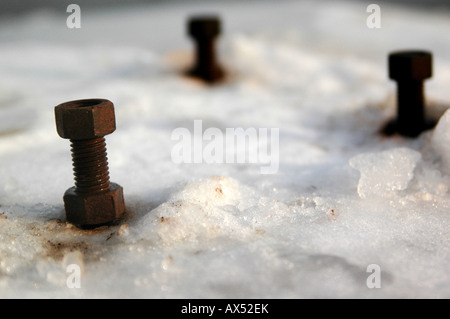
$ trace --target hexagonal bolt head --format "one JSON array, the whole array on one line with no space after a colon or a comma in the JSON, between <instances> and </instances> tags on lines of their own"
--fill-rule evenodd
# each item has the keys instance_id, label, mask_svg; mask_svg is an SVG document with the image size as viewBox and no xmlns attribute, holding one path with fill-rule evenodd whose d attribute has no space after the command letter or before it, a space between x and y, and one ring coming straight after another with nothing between
<instances>
[{"instance_id":1,"label":"hexagonal bolt head","mask_svg":"<svg viewBox=\"0 0 450 319\"><path fill-rule=\"evenodd\" d=\"M394 52L389 55L389 77L397 81L406 80L422 81L432 76L432 53L425 51L402 51L398 52Z\"/></svg>"},{"instance_id":2,"label":"hexagonal bolt head","mask_svg":"<svg viewBox=\"0 0 450 319\"><path fill-rule=\"evenodd\" d=\"M81 228L93 228L101 225L108 224L115 220L119 219L125 211L124 197L122 187L115 183L111 183L111 187L109 191L104 193L98 193L86 195L77 194L74 187L68 189L64 195L64 199L67 221Z\"/></svg>"},{"instance_id":3,"label":"hexagonal bolt head","mask_svg":"<svg viewBox=\"0 0 450 319\"><path fill-rule=\"evenodd\" d=\"M188 31L190 35L194 38L213 38L217 36L221 33L221 26L219 17L215 16L196 16L189 19Z\"/></svg>"},{"instance_id":4,"label":"hexagonal bolt head","mask_svg":"<svg viewBox=\"0 0 450 319\"><path fill-rule=\"evenodd\" d=\"M61 138L76 140L91 139L105 136L115 131L116 127L114 111L114 105L111 101L104 99L88 99L84 100L77 100L63 103L55 107L55 112L57 131Z\"/></svg>"}]
</instances>

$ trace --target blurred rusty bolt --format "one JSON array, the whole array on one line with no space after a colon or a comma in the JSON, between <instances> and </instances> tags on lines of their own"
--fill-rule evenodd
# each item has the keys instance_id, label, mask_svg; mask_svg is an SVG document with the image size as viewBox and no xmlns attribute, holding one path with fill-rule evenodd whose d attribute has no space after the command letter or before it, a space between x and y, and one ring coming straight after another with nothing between
<instances>
[{"instance_id":1,"label":"blurred rusty bolt","mask_svg":"<svg viewBox=\"0 0 450 319\"><path fill-rule=\"evenodd\" d=\"M68 189L64 195L65 208L67 221L81 228L92 228L111 223L120 218L125 213L125 207L122 187L114 183L110 184L105 140L104 136L115 131L115 121L114 106L111 101L104 99L88 99L65 102L55 107L55 113L57 132L62 138L70 139L75 180L75 186Z\"/></svg>"},{"instance_id":2,"label":"blurred rusty bolt","mask_svg":"<svg viewBox=\"0 0 450 319\"><path fill-rule=\"evenodd\" d=\"M221 23L219 17L215 16L195 16L190 18L188 24L188 33L193 38L196 43L196 59L194 67L187 73L190 75L199 78L209 83L214 83L220 81L225 75L223 69L217 61L217 58L215 48L215 43L216 37L220 35L221 31Z\"/></svg>"},{"instance_id":3,"label":"blurred rusty bolt","mask_svg":"<svg viewBox=\"0 0 450 319\"><path fill-rule=\"evenodd\" d=\"M394 124L394 131L406 136L413 137L417 136L422 132L427 129L427 125L425 117L424 100L424 92L423 81L432 76L432 53L425 51L401 51L399 52L394 52L389 55L389 77L397 82L397 118Z\"/></svg>"}]
</instances>

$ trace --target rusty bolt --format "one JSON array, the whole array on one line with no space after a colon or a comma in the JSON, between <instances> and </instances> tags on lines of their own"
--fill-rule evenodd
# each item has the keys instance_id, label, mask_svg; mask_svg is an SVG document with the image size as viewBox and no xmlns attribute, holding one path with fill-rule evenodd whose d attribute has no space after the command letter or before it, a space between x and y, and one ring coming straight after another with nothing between
<instances>
[{"instance_id":1,"label":"rusty bolt","mask_svg":"<svg viewBox=\"0 0 450 319\"><path fill-rule=\"evenodd\" d=\"M188 72L189 75L200 78L209 83L214 83L220 80L224 77L224 72L217 60L215 49L215 39L221 32L221 26L220 19L215 16L195 16L190 19L188 23L188 33L193 38L196 43L196 59L194 67Z\"/></svg>"},{"instance_id":2,"label":"rusty bolt","mask_svg":"<svg viewBox=\"0 0 450 319\"><path fill-rule=\"evenodd\" d=\"M424 98L424 90L423 81L432 76L432 53L425 51L402 51L400 52L394 52L389 55L389 77L397 82L397 118L394 125L394 130L403 135L413 137L417 136L428 127L425 119Z\"/></svg>"},{"instance_id":3,"label":"rusty bolt","mask_svg":"<svg viewBox=\"0 0 450 319\"><path fill-rule=\"evenodd\" d=\"M104 136L113 132L116 128L115 123L114 106L111 101L103 99L87 99L85 100L77 100L63 103L55 107L55 113L57 132L62 138L70 139L75 180L75 186L68 189L64 195L65 208L67 221L81 228L92 228L111 223L120 218L125 211L123 192L122 187L114 183L110 182L105 141Z\"/></svg>"}]
</instances>

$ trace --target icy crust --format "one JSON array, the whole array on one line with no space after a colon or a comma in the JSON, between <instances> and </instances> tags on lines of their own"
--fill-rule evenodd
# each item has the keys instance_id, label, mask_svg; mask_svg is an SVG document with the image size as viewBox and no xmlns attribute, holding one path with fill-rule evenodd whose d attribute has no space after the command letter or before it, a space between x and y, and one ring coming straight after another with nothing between
<instances>
[{"instance_id":1,"label":"icy crust","mask_svg":"<svg viewBox=\"0 0 450 319\"><path fill-rule=\"evenodd\" d=\"M137 240L141 239L159 241L163 245L173 245L185 241L197 243L202 243L214 238L223 237L227 239L238 239L242 240L255 233L251 220L245 221L249 217L240 210L245 209L242 204L248 205L240 191L239 183L232 179L220 177L213 178L189 184L182 190L172 195L170 199L156 208L142 219L139 225L127 239Z\"/></svg>"},{"instance_id":2,"label":"icy crust","mask_svg":"<svg viewBox=\"0 0 450 319\"><path fill-rule=\"evenodd\" d=\"M409 169L404 171L401 186L393 189L406 192L392 192L389 202L372 198L363 200L349 194L345 197L323 196L316 192L305 194L288 203L264 196L258 191L233 179L219 176L187 183L179 189L172 191L169 198L152 210L123 222L120 226L85 232L58 220L32 222L14 215L14 207L9 208L10 213L0 218L1 250L0 283L2 297L14 296L24 288L27 296L89 297L102 296L123 296L123 287L127 287L127 296L175 297L318 297L382 296L393 297L445 296L448 291L443 284L448 250L449 203L448 188L435 191L433 197L423 197L421 192L429 192L431 187L442 184L442 177L428 180L434 169L424 168L412 177ZM384 151L377 155L369 154L373 165L388 169L387 158L414 162L420 158L418 152L404 148ZM365 269L372 262L383 266L383 285L387 292L369 291L365 285L366 276ZM66 285L66 267L71 264L80 265L83 275L83 290L69 290ZM389 185L397 185L401 173L396 173L390 182L386 175L383 180ZM416 280L426 280L429 287L414 291ZM381 196L392 188L382 188ZM363 164L360 168L363 176L366 168ZM411 269L398 273L397 269ZM109 273L107 277L99 276L105 272ZM112 286L118 289L113 291L108 290ZM19 282L16 276L23 276Z\"/></svg>"}]
</instances>

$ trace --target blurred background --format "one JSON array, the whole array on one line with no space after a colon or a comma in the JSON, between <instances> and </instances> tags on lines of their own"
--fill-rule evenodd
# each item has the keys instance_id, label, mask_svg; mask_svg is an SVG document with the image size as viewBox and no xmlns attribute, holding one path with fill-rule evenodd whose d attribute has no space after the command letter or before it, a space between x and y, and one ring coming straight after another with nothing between
<instances>
[{"instance_id":1,"label":"blurred background","mask_svg":"<svg viewBox=\"0 0 450 319\"><path fill-rule=\"evenodd\" d=\"M0 15L22 14L38 9L51 9L58 10L65 9L69 4L74 3L84 7L85 8L101 8L106 6L109 7L113 6L118 7L122 6L125 7L138 4L153 3L158 3L160 4L181 2L185 3L189 2L194 3L199 1L193 0L129 0L125 1L117 0L98 0L94 1L88 0L29 0L25 1L7 0L2 0L0 3ZM450 9L450 1L446 0L392 0L388 1L384 0L371 1L365 0L352 0L367 5L371 3L381 4L386 3L395 3L406 6L415 6L424 9L430 9L443 8ZM261 0L249 0L248 2L261 2ZM238 0L229 0L226 2L238 2ZM282 1L277 0L276 3L280 3Z\"/></svg>"}]
</instances>

